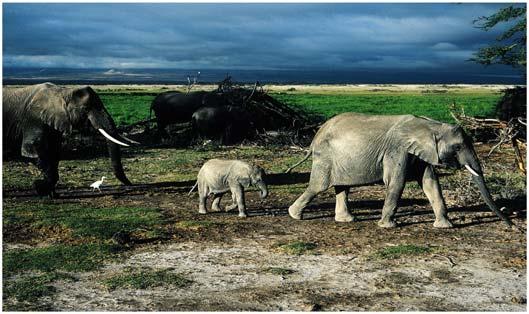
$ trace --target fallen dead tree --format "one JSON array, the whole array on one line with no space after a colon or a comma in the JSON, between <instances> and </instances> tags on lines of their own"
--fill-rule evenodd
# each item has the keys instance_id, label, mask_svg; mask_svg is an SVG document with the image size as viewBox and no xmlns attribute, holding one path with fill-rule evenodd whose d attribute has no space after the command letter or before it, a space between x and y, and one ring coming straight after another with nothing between
<instances>
[{"instance_id":1,"label":"fallen dead tree","mask_svg":"<svg viewBox=\"0 0 529 314\"><path fill-rule=\"evenodd\" d=\"M255 125L260 131L275 130L282 128L299 129L303 128L310 124L310 119L304 113L295 110L287 105L280 102L268 94L264 88L259 82L255 82L251 87L242 85L238 85L233 83L229 75L218 85L217 91L224 94L228 103L233 106L238 106L242 107L251 114L252 119Z\"/></svg>"},{"instance_id":2,"label":"fallen dead tree","mask_svg":"<svg viewBox=\"0 0 529 314\"><path fill-rule=\"evenodd\" d=\"M223 129L214 134L226 132L227 136L233 136L237 138L236 142L271 144L305 145L315 133L319 124L302 111L293 108L279 101L269 94L259 82L252 84L237 84L233 82L231 77L227 76L223 81L219 82L217 88L212 91L219 100L218 108L226 108L229 117L233 118L230 123L225 124ZM192 129L196 126L191 120L185 123L167 125L170 138L163 141L172 146L185 146L202 141L199 129ZM149 131L155 128L156 119L147 119L130 125L119 127L120 131L130 137L142 143L156 143L155 134ZM237 129L237 132L228 133L234 130L241 119L245 125ZM240 113L240 116L229 115L231 111ZM212 107L208 105L203 107ZM214 140L216 138L208 138Z\"/></svg>"},{"instance_id":3,"label":"fallen dead tree","mask_svg":"<svg viewBox=\"0 0 529 314\"><path fill-rule=\"evenodd\" d=\"M504 144L508 144L512 146L515 153L518 169L526 176L525 158L521 151L526 152L527 145L526 140L527 121L525 117L514 117L509 119L509 121L503 121L498 119L488 118L482 118L467 116L464 111L464 107L458 107L454 102L450 108L450 112L453 118L473 136L477 141L496 143L489 152L487 156L490 156L494 151L498 149Z\"/></svg>"}]
</instances>

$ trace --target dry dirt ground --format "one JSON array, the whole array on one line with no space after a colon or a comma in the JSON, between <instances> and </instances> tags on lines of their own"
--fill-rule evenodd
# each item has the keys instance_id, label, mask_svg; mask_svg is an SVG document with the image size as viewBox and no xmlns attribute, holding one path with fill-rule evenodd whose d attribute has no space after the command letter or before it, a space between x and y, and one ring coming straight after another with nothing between
<instances>
[{"instance_id":1,"label":"dry dirt ground","mask_svg":"<svg viewBox=\"0 0 529 314\"><path fill-rule=\"evenodd\" d=\"M242 221L232 213L214 213L204 217L211 225L190 230L175 230L172 240L156 245L144 245L118 262L112 263L98 271L82 274L77 282L59 284L57 294L53 301L55 310L181 310L228 311L251 310L273 311L290 310L362 311L410 310L437 311L526 311L526 281L525 235L506 231L500 222L488 222L490 214L470 213L454 221L481 221L449 230L436 230L432 228L433 217L426 209L411 204L401 209L403 226L394 230L379 229L375 224L379 211L371 208L381 205L379 201L372 204L357 204L357 208L364 208L359 216L360 222L343 224L332 221L332 209L329 203L320 203L314 213L323 217L300 222L291 220L286 214L283 206L270 206L276 217L256 210L250 212L250 217ZM172 268L193 281L189 287L182 289L158 288L150 290L119 289L109 292L98 284L102 278L124 271L128 267ZM387 259L377 257L374 253L381 248L400 244L415 245L435 249L431 253ZM186 195L174 195L174 199L163 196L156 200L164 208L180 217L199 218L188 210L196 202L173 202L178 198L185 199ZM308 254L298 255L287 254L278 248L281 243L289 243L295 241L315 243L317 248ZM291 274L277 274L266 271L272 268L287 269ZM255 200L250 206L255 207L259 201ZM331 201L330 195L323 200Z\"/></svg>"},{"instance_id":2,"label":"dry dirt ground","mask_svg":"<svg viewBox=\"0 0 529 314\"><path fill-rule=\"evenodd\" d=\"M354 187L350 194L350 206L359 221L348 223L337 223L333 220L334 196L330 191L320 194L309 207L305 220L295 221L288 216L287 209L299 192L289 193L289 185L270 186L270 197L264 200L259 199L256 192L247 192L248 218L238 218L236 212L223 212L201 215L197 213L197 194L187 196L188 187L161 186L147 191L137 190L122 194L96 194L78 201L97 204L107 203L116 206L147 206L160 208L167 219L168 238L146 243L137 243L120 258L95 271L75 274L77 281L55 281L56 294L38 301L50 303L56 311L163 311L308 311L312 310L335 311L526 311L526 234L508 230L474 194L464 197L447 182L443 182L450 217L456 226L452 229L433 229L434 217L427 200L420 190L406 190L398 212L399 228L383 229L376 226L384 199L383 186ZM171 269L192 281L184 289L166 286L144 289L119 288L114 290L107 289L100 283L115 274L141 268ZM507 199L500 200L501 206L507 206L514 212L511 216L517 225L526 230L526 199ZM424 252L386 256L381 252L404 245L428 249ZM293 243L310 243L311 247L303 252L289 252L283 245ZM21 246L15 238L4 244L4 250ZM457 171L458 180L467 186L468 175ZM505 163L501 158L495 163Z\"/></svg>"}]
</instances>

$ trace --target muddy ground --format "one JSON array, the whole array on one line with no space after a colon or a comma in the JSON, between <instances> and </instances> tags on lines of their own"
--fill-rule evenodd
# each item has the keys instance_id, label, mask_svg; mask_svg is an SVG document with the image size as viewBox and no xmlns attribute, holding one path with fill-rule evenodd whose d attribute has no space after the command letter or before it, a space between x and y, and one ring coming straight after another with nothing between
<instances>
[{"instance_id":1,"label":"muddy ground","mask_svg":"<svg viewBox=\"0 0 529 314\"><path fill-rule=\"evenodd\" d=\"M164 215L164 236L142 242L133 232L129 250L95 271L75 273L76 281L58 280L53 283L55 294L34 301L48 304L46 308L59 311L153 311L284 311L526 311L526 234L509 230L485 206L464 171L441 171L444 194L455 229L433 229L434 217L426 197L417 187L406 188L398 213L399 228L385 229L377 227L384 198L384 186L353 187L350 194L350 207L358 219L354 223L338 223L333 220L334 198L332 191L320 194L306 210L306 219L297 222L288 216L287 209L307 184L303 182L270 185L270 196L262 201L254 190L247 192L248 218L238 218L236 212L197 214L197 194L186 195L194 181L143 186L127 189L108 185L101 194L79 187L68 197L47 202L66 205L76 203L112 206L146 206L158 208ZM166 285L144 289L128 288L108 289L102 283L104 279L133 269L168 269L183 275L191 282L183 288ZM49 231L44 238L26 229L11 229L4 226L3 252L24 247L44 246L64 236L61 230ZM492 190L500 205L507 207L515 223L526 231L526 194L509 194L510 190L495 186ZM486 171L508 175L516 171L511 159L513 155L507 148L484 163ZM32 205L37 199L24 191L4 190L4 202ZM311 244L298 251L284 249L293 243ZM484 157L490 146L477 146L480 157ZM16 300L4 300L4 308L16 305ZM401 247L424 248L424 250L398 251ZM394 247L397 254L384 255ZM303 156L298 152L292 152L289 156ZM224 204L230 199L225 195Z\"/></svg>"}]
</instances>

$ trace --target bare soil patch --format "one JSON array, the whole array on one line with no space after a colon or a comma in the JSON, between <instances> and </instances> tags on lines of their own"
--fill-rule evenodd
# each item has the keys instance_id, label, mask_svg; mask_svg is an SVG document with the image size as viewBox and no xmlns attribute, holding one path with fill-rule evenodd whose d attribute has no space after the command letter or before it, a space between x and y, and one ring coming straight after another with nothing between
<instances>
[{"instance_id":1,"label":"bare soil patch","mask_svg":"<svg viewBox=\"0 0 529 314\"><path fill-rule=\"evenodd\" d=\"M100 311L196 311L308 311L312 310L343 311L526 311L526 235L508 230L486 207L472 188L467 173L441 170L441 181L455 229L433 229L434 215L423 192L411 185L406 189L398 213L399 228L383 229L376 226L384 199L384 189L381 185L353 188L350 194L350 207L358 220L352 223L338 223L334 221L334 194L330 190L319 195L307 209L307 219L300 221L292 220L287 213L287 208L306 187L304 182L270 185L270 197L262 201L254 190L246 192L249 218L238 218L236 212L216 212L200 215L197 211L198 202L196 194L187 195L193 180L173 184L141 185L135 189L108 188L104 193L91 193L80 188L74 191L83 195L49 201L54 204L69 206L74 203L104 207L146 207L159 209L164 217L159 226L164 232L157 236L149 235L150 230L137 230L131 234L132 240L129 248L97 270L70 274L76 280L57 280L52 283L54 294L33 300L30 308L63 311L95 310ZM500 205L508 207L515 224L526 230L526 195L509 196L509 176L516 169L510 162L513 153L504 149L483 162L486 172L498 180L506 176L506 181L491 182L492 190ZM4 252L56 243L71 243L71 231L60 227L35 229L23 223L4 225ZM115 276L128 273L132 270L148 269L173 273L190 282L184 286L173 286L167 283L142 289L127 287L108 288L104 283ZM3 201L30 206L41 200L24 193L15 197L8 197ZM283 250L282 246L293 243L310 244L306 250L296 251ZM20 309L20 301L4 297L4 309ZM392 255L388 257L378 253L384 250L403 247L413 248ZM491 145L477 145L479 156L486 154Z\"/></svg>"}]
</instances>

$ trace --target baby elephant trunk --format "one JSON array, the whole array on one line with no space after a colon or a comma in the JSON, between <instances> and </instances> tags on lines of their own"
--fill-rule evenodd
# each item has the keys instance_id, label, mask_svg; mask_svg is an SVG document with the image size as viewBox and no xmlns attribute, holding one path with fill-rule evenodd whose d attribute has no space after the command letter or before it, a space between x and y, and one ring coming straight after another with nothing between
<instances>
[{"instance_id":1,"label":"baby elephant trunk","mask_svg":"<svg viewBox=\"0 0 529 314\"><path fill-rule=\"evenodd\" d=\"M266 183L263 181L259 181L256 185L260 190L260 197L263 199L267 197L268 195L268 191Z\"/></svg>"}]
</instances>

